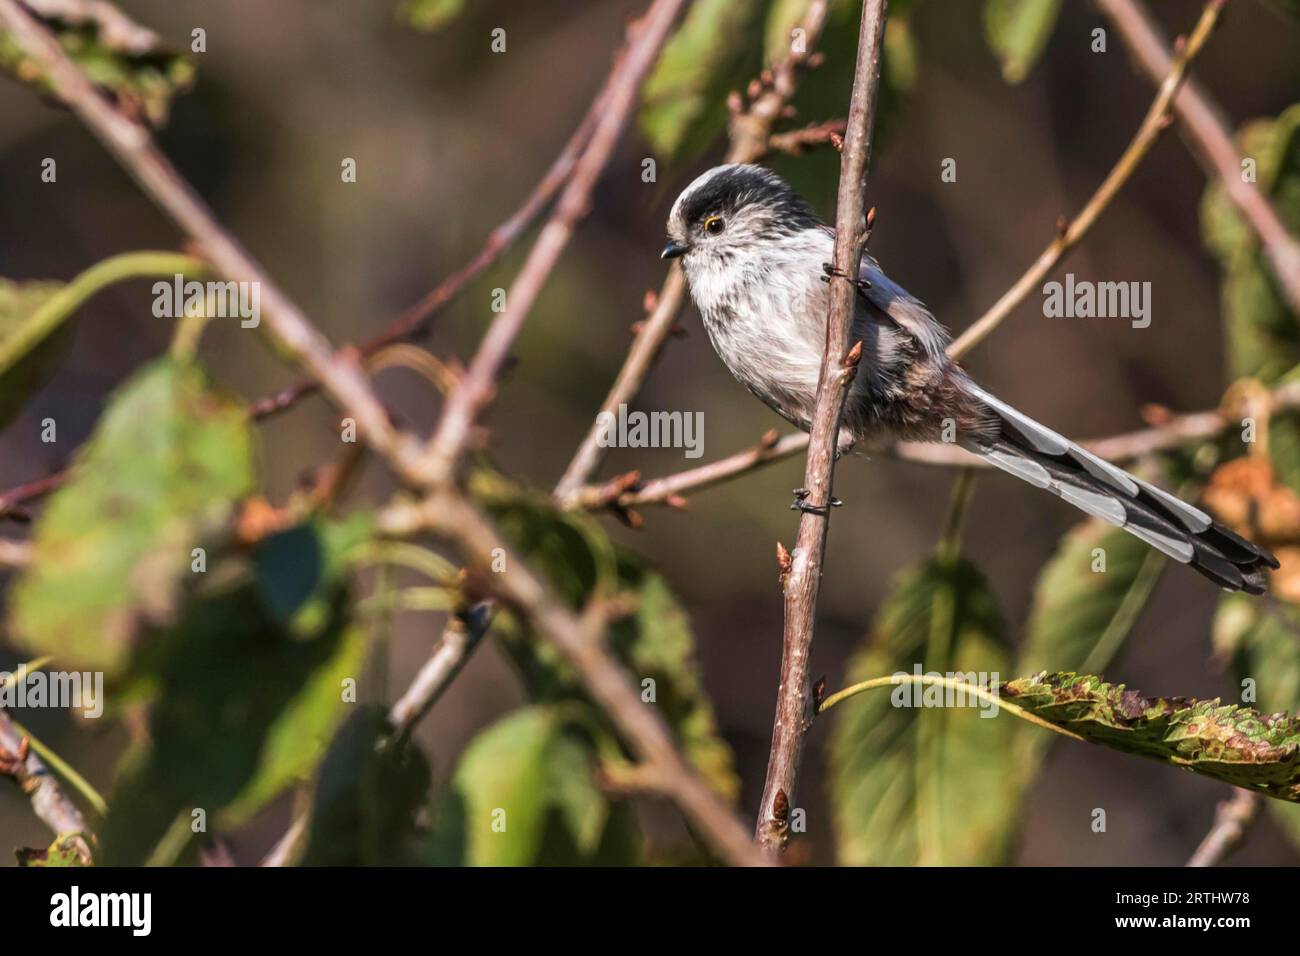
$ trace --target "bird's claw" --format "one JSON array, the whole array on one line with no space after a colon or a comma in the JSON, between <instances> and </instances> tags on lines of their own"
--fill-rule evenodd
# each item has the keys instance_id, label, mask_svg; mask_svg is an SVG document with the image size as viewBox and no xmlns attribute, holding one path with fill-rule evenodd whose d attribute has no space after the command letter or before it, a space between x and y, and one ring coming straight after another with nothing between
<instances>
[{"instance_id":1,"label":"bird's claw","mask_svg":"<svg viewBox=\"0 0 1300 956\"><path fill-rule=\"evenodd\" d=\"M807 499L811 496L811 492L806 488L793 489L794 499L790 506L790 510L795 510L805 513L810 513L825 516L830 507L840 507L843 503L840 499L833 497L829 498L828 506L819 506L809 503Z\"/></svg>"},{"instance_id":2,"label":"bird's claw","mask_svg":"<svg viewBox=\"0 0 1300 956\"><path fill-rule=\"evenodd\" d=\"M837 277L849 279L858 291L865 293L872 288L872 283L868 280L859 278L855 279L836 267L831 263L822 263L822 269L825 274L821 277L823 282L829 282L830 277Z\"/></svg>"}]
</instances>

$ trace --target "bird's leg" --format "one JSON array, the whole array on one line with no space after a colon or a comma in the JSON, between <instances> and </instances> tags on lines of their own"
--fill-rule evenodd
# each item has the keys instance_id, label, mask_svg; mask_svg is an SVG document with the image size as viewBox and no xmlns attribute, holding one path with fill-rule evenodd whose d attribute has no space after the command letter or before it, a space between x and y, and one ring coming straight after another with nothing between
<instances>
[{"instance_id":1,"label":"bird's leg","mask_svg":"<svg viewBox=\"0 0 1300 956\"><path fill-rule=\"evenodd\" d=\"M810 504L807 499L812 495L809 489L800 487L793 490L794 498L790 506L790 510L797 510L801 512L811 513L824 516L828 513L828 507ZM844 503L839 499L832 496L829 500L829 507L840 507Z\"/></svg>"}]
</instances>

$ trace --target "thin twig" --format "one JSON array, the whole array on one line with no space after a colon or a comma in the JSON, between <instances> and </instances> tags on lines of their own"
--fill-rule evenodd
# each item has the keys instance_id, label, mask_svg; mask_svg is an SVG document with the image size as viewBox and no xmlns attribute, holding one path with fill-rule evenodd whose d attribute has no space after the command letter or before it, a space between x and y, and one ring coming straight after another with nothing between
<instances>
[{"instance_id":1,"label":"thin twig","mask_svg":"<svg viewBox=\"0 0 1300 956\"><path fill-rule=\"evenodd\" d=\"M640 505L662 504L683 508L687 493L710 487L797 455L808 447L808 434L799 431L777 438L774 429L753 447L691 469L619 487L617 480L601 485L586 486L564 501L565 506L596 510L603 508L630 509ZM1242 423L1219 408L1170 417L1159 425L1107 437L1082 440L1079 444L1106 460L1120 464L1203 440L1212 440ZM947 467L984 467L988 463L955 445L902 442L879 450L879 454L905 461ZM1268 392L1270 412L1300 409L1300 382L1290 382Z\"/></svg>"},{"instance_id":2,"label":"thin twig","mask_svg":"<svg viewBox=\"0 0 1300 956\"><path fill-rule=\"evenodd\" d=\"M474 420L495 393L498 375L540 292L581 220L590 209L592 189L608 162L635 105L641 81L655 61L685 0L656 0L644 16L628 28L631 39L614 72L602 115L556 206L507 293L505 310L493 321L460 383L447 398L438 424L421 462L421 475L429 484L449 480L469 438Z\"/></svg>"},{"instance_id":3,"label":"thin twig","mask_svg":"<svg viewBox=\"0 0 1300 956\"><path fill-rule=\"evenodd\" d=\"M361 357L369 357L395 343L425 335L432 319L448 305L477 277L497 262L500 258L543 211L571 174L579 156L585 148L606 101L610 84L608 78L567 143L521 206L489 234L484 244L473 258L409 308L382 333L355 347ZM319 385L314 379L306 379L253 402L250 407L250 416L259 420L291 408L304 397L319 390Z\"/></svg>"},{"instance_id":4,"label":"thin twig","mask_svg":"<svg viewBox=\"0 0 1300 956\"><path fill-rule=\"evenodd\" d=\"M591 426L555 488L555 496L562 500L570 498L595 474L606 452L600 441L600 420L604 413L615 414L620 405L629 402L641 388L676 323L685 299L686 284L678 264L674 262L655 299L655 307L640 327L622 367ZM774 128L795 93L799 72L809 66L815 55L812 51L824 27L829 5L828 0L812 0L800 25L805 44L773 66L765 84L758 79L760 91L743 110L733 101L732 116L729 126L730 145L725 161L729 163L753 163L769 151Z\"/></svg>"},{"instance_id":5,"label":"thin twig","mask_svg":"<svg viewBox=\"0 0 1300 956\"><path fill-rule=\"evenodd\" d=\"M1190 140L1208 175L1219 180L1229 197L1258 237L1266 260L1282 295L1294 315L1300 315L1300 240L1289 231L1270 200L1256 183L1243 180L1240 155L1219 106L1203 87L1193 81L1185 84L1174 100L1173 107L1181 123L1180 128ZM1144 72L1154 78L1168 70L1171 59L1168 45L1141 0L1097 0L1097 4L1110 19Z\"/></svg>"},{"instance_id":6,"label":"thin twig","mask_svg":"<svg viewBox=\"0 0 1300 956\"><path fill-rule=\"evenodd\" d=\"M1218 804L1213 825L1186 864L1187 867L1210 867L1218 865L1233 851L1241 846L1252 824L1258 815L1263 798L1260 794L1238 788L1232 797Z\"/></svg>"},{"instance_id":7,"label":"thin twig","mask_svg":"<svg viewBox=\"0 0 1300 956\"><path fill-rule=\"evenodd\" d=\"M769 139L769 149L773 152L782 152L795 156L801 156L808 148L841 142L846 126L846 120L828 120L790 131L774 134Z\"/></svg>"},{"instance_id":8,"label":"thin twig","mask_svg":"<svg viewBox=\"0 0 1300 956\"><path fill-rule=\"evenodd\" d=\"M1161 69L1158 93L1132 140L1117 162L1077 216L1070 221L1046 247L1030 268L999 299L988 311L962 333L948 348L949 355L957 360L985 338L1021 304L1084 237L1143 160L1168 124L1171 106L1192 62L1212 33L1222 8L1221 0L1212 0L1205 7L1195 28L1176 56Z\"/></svg>"},{"instance_id":9,"label":"thin twig","mask_svg":"<svg viewBox=\"0 0 1300 956\"><path fill-rule=\"evenodd\" d=\"M435 491L421 503L392 506L381 515L380 527L385 533L402 536L425 529L456 543L471 567L483 569L481 579L497 601L515 610L557 649L581 676L587 691L617 727L636 756L661 777L664 790L725 861L739 865L761 865L768 860L749 839L741 823L682 756L658 708L644 704L637 689L606 648L602 639L606 622L597 615L575 615L513 551L475 507L449 485ZM486 570L496 561L504 561L509 573L493 574Z\"/></svg>"},{"instance_id":10,"label":"thin twig","mask_svg":"<svg viewBox=\"0 0 1300 956\"><path fill-rule=\"evenodd\" d=\"M870 229L869 217L864 217L866 184L886 13L886 0L864 0L854 81L841 162L833 262L835 273L829 286L830 306L822 362L812 420L804 484L807 495L789 570L784 576L785 622L781 674L766 781L758 815L756 838L770 855L780 854L789 839L789 809L793 804L805 737L813 719L808 669L832 498L833 473L843 404L861 356L861 342L849 349L849 335L855 307L856 287L848 277L856 277Z\"/></svg>"},{"instance_id":11,"label":"thin twig","mask_svg":"<svg viewBox=\"0 0 1300 956\"><path fill-rule=\"evenodd\" d=\"M323 384L328 392L356 421L364 440L412 485L434 487L422 504L405 509L422 520L406 525L409 532L425 525L461 546L467 557L480 566L489 566L496 554L508 551L504 541L450 481L430 482L430 475L450 478L450 469L428 468L428 452L389 424L382 405L354 360L333 354L325 340L219 224L190 187L155 147L146 130L112 108L70 61L50 34L13 0L0 0L0 19L48 75L56 91L113 152L146 192L202 246L206 258L229 279L261 282L266 319L283 346ZM507 604L514 607L575 666L595 700L606 708L633 750L664 773L671 796L727 862L762 863L765 859L748 839L741 824L681 756L661 715L641 703L640 693L600 641L606 621L598 618L578 618L516 557L510 574L490 575ZM557 255L582 210L593 179L604 164L635 98L640 79L659 50L682 0L655 0L621 62L605 114L575 170L556 214L537 242L546 261ZM507 326L494 325L459 391L459 415L450 419L444 408L441 444L433 445L435 465L449 452L455 461L473 418L527 309L517 296L511 306L515 313ZM535 288L546 272L535 255L524 279Z\"/></svg>"},{"instance_id":12,"label":"thin twig","mask_svg":"<svg viewBox=\"0 0 1300 956\"><path fill-rule=\"evenodd\" d=\"M0 569L7 568L20 568L25 567L31 562L31 546L28 542L9 539L0 538Z\"/></svg>"},{"instance_id":13,"label":"thin twig","mask_svg":"<svg viewBox=\"0 0 1300 956\"><path fill-rule=\"evenodd\" d=\"M492 608L486 604L481 604L462 616L452 614L445 625L440 643L403 695L390 709L389 718L399 737L408 736L415 725L436 702L442 693L461 671L468 659L487 632L492 618Z\"/></svg>"},{"instance_id":14,"label":"thin twig","mask_svg":"<svg viewBox=\"0 0 1300 956\"><path fill-rule=\"evenodd\" d=\"M267 853L259 863L260 867L276 868L289 866L298 855L303 841L307 834L310 820L310 812L302 812L296 814L287 830Z\"/></svg>"},{"instance_id":15,"label":"thin twig","mask_svg":"<svg viewBox=\"0 0 1300 956\"><path fill-rule=\"evenodd\" d=\"M36 816L57 835L80 833L87 839L91 832L84 816L65 794L47 767L33 751L27 749L26 760L14 775L29 798ZM17 731L7 714L0 710L0 750L15 755L23 751L23 735ZM87 855L89 847L83 847Z\"/></svg>"}]
</instances>

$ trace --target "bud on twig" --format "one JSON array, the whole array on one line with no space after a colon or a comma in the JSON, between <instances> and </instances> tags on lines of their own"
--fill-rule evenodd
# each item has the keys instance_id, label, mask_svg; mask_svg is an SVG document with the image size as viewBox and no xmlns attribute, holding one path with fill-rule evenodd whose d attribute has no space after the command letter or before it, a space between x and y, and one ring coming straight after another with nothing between
<instances>
[{"instance_id":1,"label":"bud on twig","mask_svg":"<svg viewBox=\"0 0 1300 956\"><path fill-rule=\"evenodd\" d=\"M824 675L814 684L813 691L814 714L819 710L825 699L825 693L827 685L827 680Z\"/></svg>"},{"instance_id":2,"label":"bud on twig","mask_svg":"<svg viewBox=\"0 0 1300 956\"><path fill-rule=\"evenodd\" d=\"M776 541L776 554L778 565L780 569L780 576L782 580L792 570L792 557L789 551L785 547L782 542Z\"/></svg>"},{"instance_id":3,"label":"bud on twig","mask_svg":"<svg viewBox=\"0 0 1300 956\"><path fill-rule=\"evenodd\" d=\"M856 369L861 359L863 350L863 344L861 340L857 340L850 349L843 360L842 367L846 369Z\"/></svg>"},{"instance_id":4,"label":"bud on twig","mask_svg":"<svg viewBox=\"0 0 1300 956\"><path fill-rule=\"evenodd\" d=\"M789 799L784 789L779 789L773 802L772 812L774 819L783 825L788 821L789 813Z\"/></svg>"}]
</instances>

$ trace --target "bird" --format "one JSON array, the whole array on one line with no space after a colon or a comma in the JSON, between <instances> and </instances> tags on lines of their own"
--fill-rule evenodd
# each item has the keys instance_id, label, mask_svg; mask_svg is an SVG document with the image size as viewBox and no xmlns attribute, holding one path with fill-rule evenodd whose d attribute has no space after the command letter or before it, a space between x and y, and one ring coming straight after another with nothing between
<instances>
[{"instance_id":1,"label":"bird","mask_svg":"<svg viewBox=\"0 0 1300 956\"><path fill-rule=\"evenodd\" d=\"M955 443L1005 472L1056 495L1086 513L1118 527L1230 591L1265 594L1268 569L1278 568L1277 558L1197 508L1106 461L982 389L947 353L950 334L920 300L888 277L873 256L863 254L857 278L851 341L861 343L861 359L845 400L836 453L898 440ZM830 309L830 285L835 231L777 173L756 164L726 164L706 170L683 190L671 207L661 259L679 259L691 295L715 351L739 383L793 425L807 432L811 425ZM807 492L797 488L795 507L808 509Z\"/></svg>"}]
</instances>

